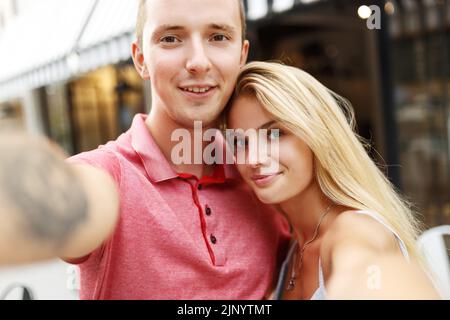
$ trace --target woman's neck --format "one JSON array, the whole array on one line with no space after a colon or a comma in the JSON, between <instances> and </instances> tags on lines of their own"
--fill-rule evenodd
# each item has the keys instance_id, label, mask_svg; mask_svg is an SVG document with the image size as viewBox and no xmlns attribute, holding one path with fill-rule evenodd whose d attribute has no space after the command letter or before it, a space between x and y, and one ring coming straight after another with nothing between
<instances>
[{"instance_id":1,"label":"woman's neck","mask_svg":"<svg viewBox=\"0 0 450 320\"><path fill-rule=\"evenodd\" d=\"M323 215L327 214L320 225L319 236L324 234L338 212L330 199L325 196L320 189L317 183L312 182L302 193L280 204L280 208L285 214L291 223L294 230L294 235L301 244L311 239L314 235L316 229Z\"/></svg>"}]
</instances>

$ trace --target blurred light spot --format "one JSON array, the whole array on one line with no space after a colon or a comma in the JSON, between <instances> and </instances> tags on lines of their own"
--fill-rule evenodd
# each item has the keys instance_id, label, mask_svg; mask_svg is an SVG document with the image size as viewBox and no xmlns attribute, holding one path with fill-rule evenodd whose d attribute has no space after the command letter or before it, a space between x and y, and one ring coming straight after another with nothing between
<instances>
[{"instance_id":1,"label":"blurred light spot","mask_svg":"<svg viewBox=\"0 0 450 320\"><path fill-rule=\"evenodd\" d=\"M367 19L372 15L372 11L371 8L365 5L363 5L358 8L358 14L361 19Z\"/></svg>"},{"instance_id":2,"label":"blurred light spot","mask_svg":"<svg viewBox=\"0 0 450 320\"><path fill-rule=\"evenodd\" d=\"M255 0L249 0L248 3L248 18L251 20L255 20L263 17L267 15L268 12L268 8L267 1Z\"/></svg>"},{"instance_id":3,"label":"blurred light spot","mask_svg":"<svg viewBox=\"0 0 450 320\"><path fill-rule=\"evenodd\" d=\"M391 1L387 1L385 5L385 12L390 15L393 15L395 12L395 8L394 4Z\"/></svg>"},{"instance_id":4,"label":"blurred light spot","mask_svg":"<svg viewBox=\"0 0 450 320\"><path fill-rule=\"evenodd\" d=\"M308 4L313 3L318 1L320 0L300 0L300 2L304 4Z\"/></svg>"},{"instance_id":5,"label":"blurred light spot","mask_svg":"<svg viewBox=\"0 0 450 320\"><path fill-rule=\"evenodd\" d=\"M294 4L294 0L276 0L274 1L273 10L276 12L280 12L288 10L292 8Z\"/></svg>"}]
</instances>

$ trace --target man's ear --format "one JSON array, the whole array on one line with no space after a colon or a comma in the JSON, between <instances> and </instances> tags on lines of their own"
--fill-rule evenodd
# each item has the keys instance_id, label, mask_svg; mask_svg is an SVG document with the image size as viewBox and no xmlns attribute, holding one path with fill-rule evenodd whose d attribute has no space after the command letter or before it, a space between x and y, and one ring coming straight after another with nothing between
<instances>
[{"instance_id":1,"label":"man's ear","mask_svg":"<svg viewBox=\"0 0 450 320\"><path fill-rule=\"evenodd\" d=\"M150 78L150 74L149 76L148 70L145 64L144 57L139 45L135 42L133 42L132 47L132 56L135 68L143 80L149 80Z\"/></svg>"},{"instance_id":2,"label":"man's ear","mask_svg":"<svg viewBox=\"0 0 450 320\"><path fill-rule=\"evenodd\" d=\"M246 39L243 43L242 48L240 62L240 66L243 67L247 62L249 51L250 46L250 42L247 40Z\"/></svg>"}]
</instances>

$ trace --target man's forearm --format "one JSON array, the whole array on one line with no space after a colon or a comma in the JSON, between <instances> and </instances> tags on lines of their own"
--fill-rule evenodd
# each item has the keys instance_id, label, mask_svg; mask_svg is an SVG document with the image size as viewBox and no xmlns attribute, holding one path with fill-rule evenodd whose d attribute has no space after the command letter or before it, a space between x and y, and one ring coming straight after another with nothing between
<instances>
[{"instance_id":1,"label":"man's forearm","mask_svg":"<svg viewBox=\"0 0 450 320\"><path fill-rule=\"evenodd\" d=\"M63 155L45 141L33 139L23 135L15 134L0 134L0 264L25 262L58 255L62 252L65 245L72 232L86 219L88 203L85 193L72 168L65 163Z\"/></svg>"}]
</instances>

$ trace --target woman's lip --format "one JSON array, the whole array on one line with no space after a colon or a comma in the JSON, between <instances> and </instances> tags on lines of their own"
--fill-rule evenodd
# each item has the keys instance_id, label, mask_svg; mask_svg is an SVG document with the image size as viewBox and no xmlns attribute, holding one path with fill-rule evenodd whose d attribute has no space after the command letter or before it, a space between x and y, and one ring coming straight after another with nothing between
<instances>
[{"instance_id":1,"label":"woman's lip","mask_svg":"<svg viewBox=\"0 0 450 320\"><path fill-rule=\"evenodd\" d=\"M268 175L255 175L251 177L251 178L256 185L260 187L263 187L268 185L281 175L281 172L277 173Z\"/></svg>"}]
</instances>

